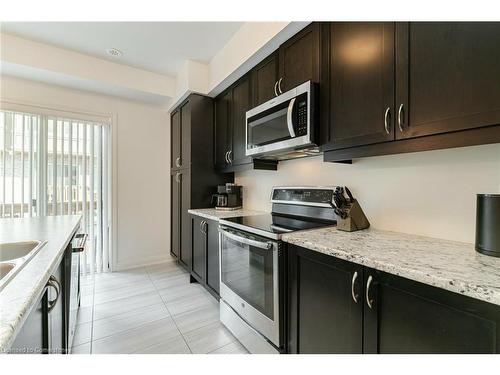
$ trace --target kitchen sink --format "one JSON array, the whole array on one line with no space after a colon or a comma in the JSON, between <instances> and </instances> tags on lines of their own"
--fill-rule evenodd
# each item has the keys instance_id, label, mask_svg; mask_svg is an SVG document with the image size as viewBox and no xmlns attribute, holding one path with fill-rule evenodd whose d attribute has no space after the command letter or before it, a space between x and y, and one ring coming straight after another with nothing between
<instances>
[{"instance_id":1,"label":"kitchen sink","mask_svg":"<svg viewBox=\"0 0 500 375\"><path fill-rule=\"evenodd\" d=\"M0 280L8 274L11 270L15 268L15 264L13 263L0 263Z\"/></svg>"},{"instance_id":2,"label":"kitchen sink","mask_svg":"<svg viewBox=\"0 0 500 375\"><path fill-rule=\"evenodd\" d=\"M2 290L7 284L35 255L41 248L45 245L46 241L30 240L28 241L10 243L0 243L0 290Z\"/></svg>"},{"instance_id":3,"label":"kitchen sink","mask_svg":"<svg viewBox=\"0 0 500 375\"><path fill-rule=\"evenodd\" d=\"M26 257L30 252L37 248L42 242L34 240L33 241L29 241L9 243L3 243L5 244L0 243L0 262L10 261L14 259Z\"/></svg>"}]
</instances>

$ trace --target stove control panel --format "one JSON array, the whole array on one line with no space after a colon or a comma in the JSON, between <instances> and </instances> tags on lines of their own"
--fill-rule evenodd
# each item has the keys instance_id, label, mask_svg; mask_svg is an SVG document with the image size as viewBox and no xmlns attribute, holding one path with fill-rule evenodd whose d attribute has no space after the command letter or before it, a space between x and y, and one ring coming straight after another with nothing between
<instances>
[{"instance_id":1,"label":"stove control panel","mask_svg":"<svg viewBox=\"0 0 500 375\"><path fill-rule=\"evenodd\" d=\"M309 206L331 207L331 201L332 203L335 187L276 187L272 189L271 199L271 203L293 204Z\"/></svg>"}]
</instances>

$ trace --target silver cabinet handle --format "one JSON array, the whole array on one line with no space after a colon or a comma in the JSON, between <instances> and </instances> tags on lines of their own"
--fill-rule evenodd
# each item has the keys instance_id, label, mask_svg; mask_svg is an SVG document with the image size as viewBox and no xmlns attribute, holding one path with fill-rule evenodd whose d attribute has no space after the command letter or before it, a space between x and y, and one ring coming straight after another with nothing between
<instances>
[{"instance_id":1,"label":"silver cabinet handle","mask_svg":"<svg viewBox=\"0 0 500 375\"><path fill-rule=\"evenodd\" d=\"M294 105L296 98L293 98L290 102L288 106L287 113L287 125L289 133L291 138L295 138L295 131L294 131L292 115Z\"/></svg>"},{"instance_id":2,"label":"silver cabinet handle","mask_svg":"<svg viewBox=\"0 0 500 375\"><path fill-rule=\"evenodd\" d=\"M204 221L202 220L199 225L200 232L203 232L202 228L203 224Z\"/></svg>"},{"instance_id":3,"label":"silver cabinet handle","mask_svg":"<svg viewBox=\"0 0 500 375\"><path fill-rule=\"evenodd\" d=\"M351 283L351 292L352 298L355 303L358 303L358 295L355 294L354 287L356 280L358 276L358 272L356 270L355 273L353 275Z\"/></svg>"},{"instance_id":4,"label":"silver cabinet handle","mask_svg":"<svg viewBox=\"0 0 500 375\"><path fill-rule=\"evenodd\" d=\"M398 113L398 126L400 131L402 132L404 131L402 126L403 124L403 113L404 105L403 103L399 106Z\"/></svg>"},{"instance_id":5,"label":"silver cabinet handle","mask_svg":"<svg viewBox=\"0 0 500 375\"><path fill-rule=\"evenodd\" d=\"M203 224L202 231L204 235L207 235L208 229L208 223L205 219L203 222Z\"/></svg>"},{"instance_id":6,"label":"silver cabinet handle","mask_svg":"<svg viewBox=\"0 0 500 375\"><path fill-rule=\"evenodd\" d=\"M226 151L225 155L225 159L227 164L230 164L228 157L229 151Z\"/></svg>"},{"instance_id":7,"label":"silver cabinet handle","mask_svg":"<svg viewBox=\"0 0 500 375\"><path fill-rule=\"evenodd\" d=\"M61 289L61 285L60 283L55 276L51 275L47 283L47 285L53 287L56 291L56 298L53 300L48 302L48 312L50 312L56 305L59 298Z\"/></svg>"},{"instance_id":8,"label":"silver cabinet handle","mask_svg":"<svg viewBox=\"0 0 500 375\"><path fill-rule=\"evenodd\" d=\"M276 81L274 86L274 90L275 96L279 96L278 95L277 89L278 81Z\"/></svg>"},{"instance_id":9,"label":"silver cabinet handle","mask_svg":"<svg viewBox=\"0 0 500 375\"><path fill-rule=\"evenodd\" d=\"M177 172L175 176L175 181L178 183L180 183L180 172Z\"/></svg>"},{"instance_id":10,"label":"silver cabinet handle","mask_svg":"<svg viewBox=\"0 0 500 375\"><path fill-rule=\"evenodd\" d=\"M75 239L80 239L80 241L72 248L72 252L75 253L82 252L85 250L85 246L88 236L88 234L86 233L79 233L75 235Z\"/></svg>"},{"instance_id":11,"label":"silver cabinet handle","mask_svg":"<svg viewBox=\"0 0 500 375\"><path fill-rule=\"evenodd\" d=\"M370 299L369 295L371 284L373 280L372 276L370 275L368 278L366 288L366 301L369 308L372 309L372 307L373 299Z\"/></svg>"},{"instance_id":12,"label":"silver cabinet handle","mask_svg":"<svg viewBox=\"0 0 500 375\"><path fill-rule=\"evenodd\" d=\"M384 120L384 124L385 130L387 134L390 134L389 126L388 122L388 118L390 113L390 107L387 107L386 111L385 109Z\"/></svg>"},{"instance_id":13,"label":"silver cabinet handle","mask_svg":"<svg viewBox=\"0 0 500 375\"><path fill-rule=\"evenodd\" d=\"M278 82L278 89L281 95L283 93L281 87L281 83L283 79L283 77L281 77Z\"/></svg>"},{"instance_id":14,"label":"silver cabinet handle","mask_svg":"<svg viewBox=\"0 0 500 375\"><path fill-rule=\"evenodd\" d=\"M228 160L229 164L232 164L232 157L231 159L232 150L229 150L228 153Z\"/></svg>"},{"instance_id":15,"label":"silver cabinet handle","mask_svg":"<svg viewBox=\"0 0 500 375\"><path fill-rule=\"evenodd\" d=\"M177 157L175 161L176 168L177 167L181 167L181 158L179 157Z\"/></svg>"}]
</instances>

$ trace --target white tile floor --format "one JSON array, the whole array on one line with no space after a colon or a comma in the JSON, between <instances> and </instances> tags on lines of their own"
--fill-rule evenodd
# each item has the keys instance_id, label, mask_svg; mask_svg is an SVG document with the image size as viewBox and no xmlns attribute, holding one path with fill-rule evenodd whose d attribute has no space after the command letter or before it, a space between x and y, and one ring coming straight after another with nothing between
<instances>
[{"instance_id":1,"label":"white tile floor","mask_svg":"<svg viewBox=\"0 0 500 375\"><path fill-rule=\"evenodd\" d=\"M163 264L121 272L103 274L82 278L82 289L81 304L72 353L77 354L122 353L148 353L181 354L186 353L243 354L248 352L219 321L219 310L218 303L200 284L189 284L189 274L172 260Z\"/></svg>"}]
</instances>

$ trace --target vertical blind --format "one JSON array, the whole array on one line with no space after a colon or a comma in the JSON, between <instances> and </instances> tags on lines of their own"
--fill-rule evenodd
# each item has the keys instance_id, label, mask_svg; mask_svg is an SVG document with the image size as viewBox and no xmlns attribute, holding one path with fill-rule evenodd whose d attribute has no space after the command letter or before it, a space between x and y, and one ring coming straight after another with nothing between
<instances>
[{"instance_id":1,"label":"vertical blind","mask_svg":"<svg viewBox=\"0 0 500 375\"><path fill-rule=\"evenodd\" d=\"M81 258L82 273L108 271L110 259L109 216L109 126L106 124L38 114L13 112L1 110L0 115L0 178L1 218L25 217L51 215L66 215L79 214L83 215L82 230L89 234L88 247Z\"/></svg>"}]
</instances>

